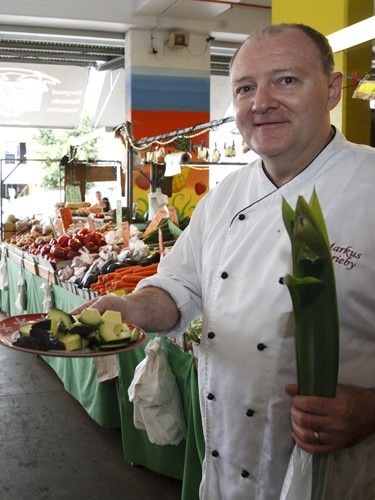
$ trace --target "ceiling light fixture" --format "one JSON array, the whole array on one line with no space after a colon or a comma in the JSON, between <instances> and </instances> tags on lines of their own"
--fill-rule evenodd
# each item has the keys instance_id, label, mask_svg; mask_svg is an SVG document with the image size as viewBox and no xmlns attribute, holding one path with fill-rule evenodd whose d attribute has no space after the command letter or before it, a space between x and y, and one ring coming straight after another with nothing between
<instances>
[{"instance_id":1,"label":"ceiling light fixture","mask_svg":"<svg viewBox=\"0 0 375 500\"><path fill-rule=\"evenodd\" d=\"M327 36L327 38L331 46L334 53L339 52L359 44L366 42L375 38L375 15L369 18L364 20L342 29Z\"/></svg>"}]
</instances>

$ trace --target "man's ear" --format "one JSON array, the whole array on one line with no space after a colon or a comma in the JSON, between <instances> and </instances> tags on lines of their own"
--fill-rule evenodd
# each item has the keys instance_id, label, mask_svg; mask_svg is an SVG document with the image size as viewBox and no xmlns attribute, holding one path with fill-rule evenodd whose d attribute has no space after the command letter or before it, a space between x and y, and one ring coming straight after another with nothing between
<instances>
[{"instance_id":1,"label":"man's ear","mask_svg":"<svg viewBox=\"0 0 375 500\"><path fill-rule=\"evenodd\" d=\"M330 112L333 108L337 105L341 98L342 84L343 76L341 72L334 72L329 77L329 85L328 108Z\"/></svg>"}]
</instances>

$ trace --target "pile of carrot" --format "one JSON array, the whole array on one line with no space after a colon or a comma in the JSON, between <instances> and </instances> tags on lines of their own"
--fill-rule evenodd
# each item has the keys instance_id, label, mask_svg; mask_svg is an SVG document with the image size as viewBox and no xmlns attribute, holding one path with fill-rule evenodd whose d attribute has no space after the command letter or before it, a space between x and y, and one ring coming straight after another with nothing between
<instances>
[{"instance_id":1,"label":"pile of carrot","mask_svg":"<svg viewBox=\"0 0 375 500\"><path fill-rule=\"evenodd\" d=\"M158 263L154 263L146 266L136 265L117 269L113 272L105 274L99 276L97 282L91 285L91 289L98 293L100 295L104 295L111 291L124 290L128 293L133 291L140 280L153 275L157 272Z\"/></svg>"}]
</instances>

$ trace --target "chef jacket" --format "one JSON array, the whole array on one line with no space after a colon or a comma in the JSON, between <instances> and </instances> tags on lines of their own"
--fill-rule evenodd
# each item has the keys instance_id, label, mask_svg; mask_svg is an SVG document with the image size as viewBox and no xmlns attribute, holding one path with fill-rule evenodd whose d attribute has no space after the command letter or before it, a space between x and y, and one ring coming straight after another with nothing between
<instances>
[{"instance_id":1,"label":"chef jacket","mask_svg":"<svg viewBox=\"0 0 375 500\"><path fill-rule=\"evenodd\" d=\"M143 281L140 286L160 286L173 297L181 314L180 323L165 335L175 336L183 332L191 320L203 313L203 332L198 351L198 379L206 449L200 495L203 500L278 500L293 444L290 423L291 398L284 392L285 383L296 383L292 304L287 287L279 282L279 278L292 271L291 244L282 220L282 197L294 208L299 194L309 200L315 187L326 222L335 270L340 322L340 351L339 382L371 388L375 386L375 229L375 149L350 143L336 130L334 138L304 170L283 186L277 188L264 172L261 158L229 175L200 201L194 212L189 225L176 242L172 251L160 263L157 275ZM361 469L368 467L367 476L371 489L375 482L375 440L370 436L369 460L360 464ZM351 465L355 474L356 464Z\"/></svg>"}]
</instances>

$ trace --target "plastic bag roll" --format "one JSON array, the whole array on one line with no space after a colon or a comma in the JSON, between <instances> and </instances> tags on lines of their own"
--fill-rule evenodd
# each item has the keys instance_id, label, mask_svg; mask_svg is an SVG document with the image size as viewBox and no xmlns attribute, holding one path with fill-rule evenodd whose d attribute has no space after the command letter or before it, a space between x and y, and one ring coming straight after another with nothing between
<instances>
[{"instance_id":1,"label":"plastic bag roll","mask_svg":"<svg viewBox=\"0 0 375 500\"><path fill-rule=\"evenodd\" d=\"M166 177L174 176L181 173L181 164L190 163L191 159L191 154L187 152L179 152L177 153L170 153L165 156L164 160L166 165L166 169L164 175Z\"/></svg>"}]
</instances>

